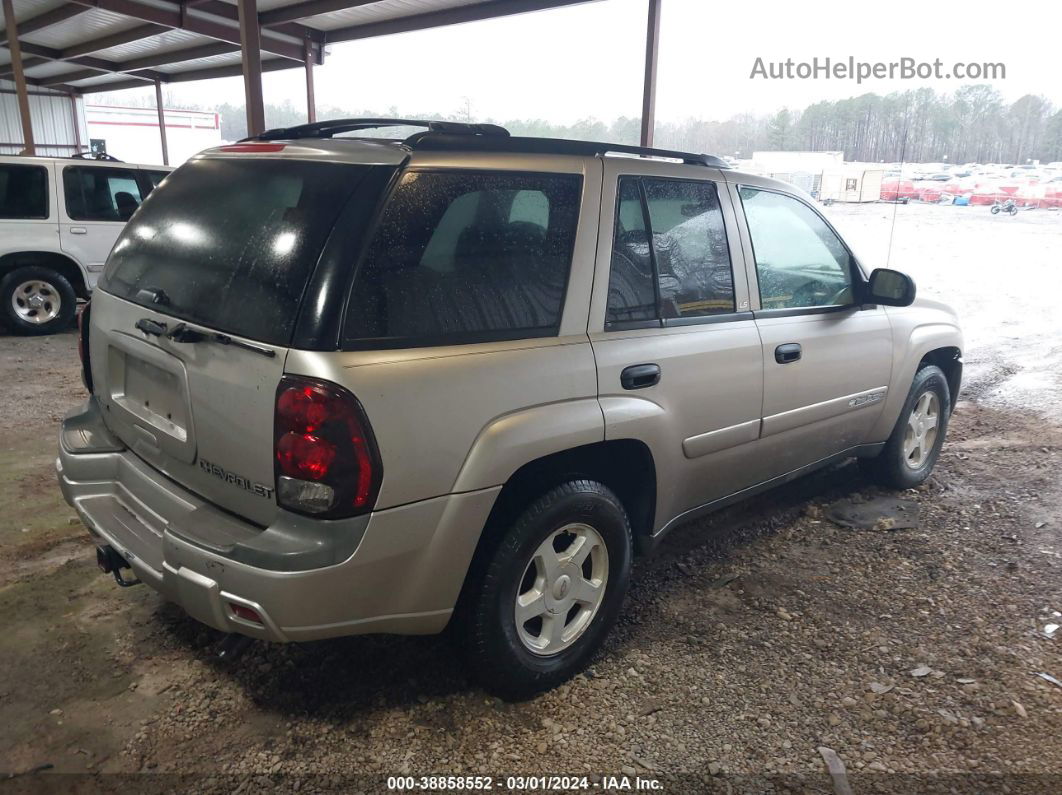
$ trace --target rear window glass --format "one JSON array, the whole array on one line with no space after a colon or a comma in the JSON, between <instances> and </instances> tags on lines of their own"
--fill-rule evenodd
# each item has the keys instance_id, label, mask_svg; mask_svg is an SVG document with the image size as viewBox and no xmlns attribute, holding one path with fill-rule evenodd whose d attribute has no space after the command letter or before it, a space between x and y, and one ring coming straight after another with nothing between
<instances>
[{"instance_id":1,"label":"rear window glass","mask_svg":"<svg viewBox=\"0 0 1062 795\"><path fill-rule=\"evenodd\" d=\"M581 193L580 175L491 172L411 172L405 174L391 197L355 279L345 333L347 344L354 347L445 344L556 335L558 329L571 262Z\"/></svg>"},{"instance_id":2,"label":"rear window glass","mask_svg":"<svg viewBox=\"0 0 1062 795\"><path fill-rule=\"evenodd\" d=\"M205 159L192 161L171 174L151 194L133 222L127 225L112 252L100 286L106 291L135 302L150 305L152 291L164 293L162 312L229 333L283 346L290 342L303 291L339 212L370 166L260 159L246 160Z\"/></svg>"},{"instance_id":3,"label":"rear window glass","mask_svg":"<svg viewBox=\"0 0 1062 795\"><path fill-rule=\"evenodd\" d=\"M0 219L43 219L49 216L47 181L48 172L43 166L11 165L0 165Z\"/></svg>"}]
</instances>

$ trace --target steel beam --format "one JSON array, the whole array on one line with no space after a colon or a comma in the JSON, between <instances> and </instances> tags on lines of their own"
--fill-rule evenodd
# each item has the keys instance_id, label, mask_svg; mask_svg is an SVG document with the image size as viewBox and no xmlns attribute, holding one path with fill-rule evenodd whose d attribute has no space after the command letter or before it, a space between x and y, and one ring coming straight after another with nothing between
<instances>
[{"instance_id":1,"label":"steel beam","mask_svg":"<svg viewBox=\"0 0 1062 795\"><path fill-rule=\"evenodd\" d=\"M163 164L169 166L169 161L168 148L161 85L161 81L155 80L155 91L156 105L160 134L160 139L162 152Z\"/></svg>"},{"instance_id":2,"label":"steel beam","mask_svg":"<svg viewBox=\"0 0 1062 795\"><path fill-rule=\"evenodd\" d=\"M63 51L26 42L21 42L21 49L28 53L48 60L68 63L84 67L84 69L74 72L69 72L37 80L37 84L48 85L69 81L74 81L91 77L98 73L122 73L130 70L123 68L120 63L91 56L64 57ZM165 75L148 70L140 70L132 75L148 81L158 79L167 79Z\"/></svg>"},{"instance_id":3,"label":"steel beam","mask_svg":"<svg viewBox=\"0 0 1062 795\"><path fill-rule=\"evenodd\" d=\"M327 41L331 43L361 39L496 18L522 13L580 4L589 0L488 0L488 2L417 14L380 22L359 24L327 31Z\"/></svg>"},{"instance_id":4,"label":"steel beam","mask_svg":"<svg viewBox=\"0 0 1062 795\"><path fill-rule=\"evenodd\" d=\"M240 46L223 42L212 42L207 44L182 49L139 57L120 62L121 71L130 71L174 64L185 61L238 52Z\"/></svg>"},{"instance_id":5,"label":"steel beam","mask_svg":"<svg viewBox=\"0 0 1062 795\"><path fill-rule=\"evenodd\" d=\"M660 16L662 0L648 0L648 11L641 123L641 146L650 148L653 144L653 136L655 125L655 110L658 52L659 48Z\"/></svg>"},{"instance_id":6,"label":"steel beam","mask_svg":"<svg viewBox=\"0 0 1062 795\"><path fill-rule=\"evenodd\" d=\"M71 113L73 128L75 143L78 151L82 146L82 142L80 134L80 127L77 109L77 95L72 92L68 94L71 106Z\"/></svg>"},{"instance_id":7,"label":"steel beam","mask_svg":"<svg viewBox=\"0 0 1062 795\"><path fill-rule=\"evenodd\" d=\"M283 21L269 25L273 33L284 34L297 39L310 38L317 46L325 41L326 36L323 31L300 24ZM197 10L233 21L238 21L238 11L235 5L219 0L198 0L194 5ZM259 25L265 27L263 19L273 12L260 12L259 17ZM345 6L349 6L357 0L344 0ZM319 56L318 49L315 45L315 57ZM193 4L186 1L185 5L189 6ZM171 3L178 0L166 0Z\"/></svg>"},{"instance_id":8,"label":"steel beam","mask_svg":"<svg viewBox=\"0 0 1062 795\"><path fill-rule=\"evenodd\" d=\"M314 62L311 48L307 41L305 51L305 68L306 88L307 110L307 120L309 124L316 121L315 93L314 82Z\"/></svg>"},{"instance_id":9,"label":"steel beam","mask_svg":"<svg viewBox=\"0 0 1062 795\"><path fill-rule=\"evenodd\" d=\"M238 0L242 62L245 92L245 103L247 118L247 133L251 136L259 134L265 130L262 76L261 39L256 0Z\"/></svg>"},{"instance_id":10,"label":"steel beam","mask_svg":"<svg viewBox=\"0 0 1062 795\"><path fill-rule=\"evenodd\" d=\"M94 69L91 65L88 69L62 73L49 78L42 78L39 82L44 85L49 85L59 82L69 82L93 77L98 72L129 73L138 80L151 81L160 80L167 83L171 78L171 74L150 71L150 67L174 64L184 61L237 52L240 46L221 42L213 42L208 44L181 50L135 58L120 62L103 61L99 58L89 62L96 64ZM62 52L57 52L54 60L61 60ZM40 63L47 63L49 58L35 59ZM72 63L84 63L84 61L72 60Z\"/></svg>"},{"instance_id":11,"label":"steel beam","mask_svg":"<svg viewBox=\"0 0 1062 795\"><path fill-rule=\"evenodd\" d=\"M23 68L21 49L18 37L18 26L14 12L12 0L2 0L2 6L6 23L6 35L11 57L12 72L16 88L20 119L23 134L24 146L24 153L30 155L35 154L32 125L30 113L28 89Z\"/></svg>"},{"instance_id":12,"label":"steel beam","mask_svg":"<svg viewBox=\"0 0 1062 795\"><path fill-rule=\"evenodd\" d=\"M241 43L240 32L234 27L226 24L219 18L215 21L204 15L190 14L178 7L164 8L153 5L147 5L136 0L72 0L75 4L97 8L169 28L185 30L222 41L237 44ZM301 42L288 41L274 37L261 38L261 49L272 54L297 61L301 64L303 59Z\"/></svg>"},{"instance_id":13,"label":"steel beam","mask_svg":"<svg viewBox=\"0 0 1062 795\"><path fill-rule=\"evenodd\" d=\"M147 23L119 32L86 41L63 49L62 53L64 57L70 57L82 55L141 40L166 32L169 28L155 24Z\"/></svg>"},{"instance_id":14,"label":"steel beam","mask_svg":"<svg viewBox=\"0 0 1062 795\"><path fill-rule=\"evenodd\" d=\"M168 74L168 84L228 77L242 76L242 63L222 66L212 67ZM98 93L140 87L145 84L137 80L119 80L73 89L82 93ZM299 66L287 59L276 58L262 61L262 73L295 68Z\"/></svg>"},{"instance_id":15,"label":"steel beam","mask_svg":"<svg viewBox=\"0 0 1062 795\"><path fill-rule=\"evenodd\" d=\"M260 24L265 27L270 27L300 19L326 13L373 4L381 0L306 0L298 3L265 11L260 14Z\"/></svg>"},{"instance_id":16,"label":"steel beam","mask_svg":"<svg viewBox=\"0 0 1062 795\"><path fill-rule=\"evenodd\" d=\"M22 65L24 70L49 62L48 59L33 57L23 59ZM8 63L0 66L0 79L9 79L12 74L12 65ZM0 44L6 48L7 44L6 34L4 34L4 39Z\"/></svg>"},{"instance_id":17,"label":"steel beam","mask_svg":"<svg viewBox=\"0 0 1062 795\"><path fill-rule=\"evenodd\" d=\"M17 23L17 33L20 37L66 20L85 12L87 8L70 4L60 6ZM0 31L0 37L6 41L6 28Z\"/></svg>"}]
</instances>

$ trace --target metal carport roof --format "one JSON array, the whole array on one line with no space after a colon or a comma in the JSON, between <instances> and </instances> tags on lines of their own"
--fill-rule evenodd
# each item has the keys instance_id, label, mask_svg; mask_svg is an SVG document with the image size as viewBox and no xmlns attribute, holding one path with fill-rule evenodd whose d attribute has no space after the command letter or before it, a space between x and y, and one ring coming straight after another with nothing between
<instances>
[{"instance_id":1,"label":"metal carport roof","mask_svg":"<svg viewBox=\"0 0 1062 795\"><path fill-rule=\"evenodd\" d=\"M73 95L154 85L159 98L162 84L243 75L246 89L249 134L261 132L264 126L261 72L299 67L306 70L309 120L314 121L313 65L323 63L327 44L474 21L582 3L591 0L2 0L0 19L0 80L11 79L20 86L20 106L27 90L57 91ZM651 145L651 125L655 72L660 0L650 0L643 113L643 145ZM24 117L23 128L28 149L32 150L32 132Z\"/></svg>"}]
</instances>

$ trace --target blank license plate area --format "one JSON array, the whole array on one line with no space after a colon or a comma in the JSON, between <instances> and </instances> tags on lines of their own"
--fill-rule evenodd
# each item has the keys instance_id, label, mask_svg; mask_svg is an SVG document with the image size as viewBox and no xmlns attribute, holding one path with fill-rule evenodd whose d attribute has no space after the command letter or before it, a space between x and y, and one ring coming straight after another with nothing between
<instances>
[{"instance_id":1,"label":"blank license plate area","mask_svg":"<svg viewBox=\"0 0 1062 795\"><path fill-rule=\"evenodd\" d=\"M126 410L138 418L182 442L186 441L188 436L188 416L180 378L176 373L166 370L127 353L123 353L124 361L124 381L122 395L114 395L114 399Z\"/></svg>"}]
</instances>

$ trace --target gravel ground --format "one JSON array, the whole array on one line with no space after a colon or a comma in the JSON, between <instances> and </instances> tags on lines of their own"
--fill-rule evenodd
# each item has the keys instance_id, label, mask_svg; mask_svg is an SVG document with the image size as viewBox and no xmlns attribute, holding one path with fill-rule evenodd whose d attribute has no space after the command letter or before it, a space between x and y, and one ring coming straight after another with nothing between
<instances>
[{"instance_id":1,"label":"gravel ground","mask_svg":"<svg viewBox=\"0 0 1062 795\"><path fill-rule=\"evenodd\" d=\"M638 562L622 620L589 672L554 691L514 705L490 698L467 681L448 638L361 637L295 646L254 644L233 664L215 660L219 634L203 628L145 588L120 589L96 571L84 533L60 498L51 470L56 420L81 397L73 334L44 339L0 338L0 380L6 387L0 422L0 713L0 773L20 774L6 785L13 790L107 789L233 791L385 790L387 775L570 774L609 790L610 775L657 779L666 792L834 791L820 747L836 751L855 791L1057 792L1062 789L1062 685L1037 675L1062 676L1062 591L1062 424L1045 412L1014 407L1035 380L1051 385L1057 376L996 339L975 310L969 358L976 360L936 473L924 487L901 496L918 504L917 528L853 530L833 524L825 514L838 501L861 502L880 495L851 464L825 471L676 531L656 557ZM832 209L837 221L872 238L890 218L878 207ZM1031 220L1037 249L1062 251L1062 216L1045 214ZM911 206L904 221L935 240L945 208ZM962 308L990 298L991 282L966 279L952 300ZM976 232L947 257L934 265L956 271L977 254ZM904 243L900 258L912 256L916 244Z\"/></svg>"}]
</instances>

